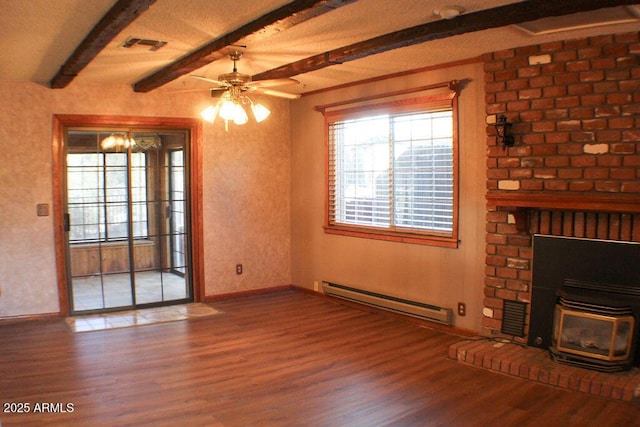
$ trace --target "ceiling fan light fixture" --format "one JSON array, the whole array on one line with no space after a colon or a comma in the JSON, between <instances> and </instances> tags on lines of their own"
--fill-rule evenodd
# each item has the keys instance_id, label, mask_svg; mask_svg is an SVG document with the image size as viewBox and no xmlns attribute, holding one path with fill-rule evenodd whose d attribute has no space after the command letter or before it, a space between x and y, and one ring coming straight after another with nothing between
<instances>
[{"instance_id":1,"label":"ceiling fan light fixture","mask_svg":"<svg viewBox=\"0 0 640 427\"><path fill-rule=\"evenodd\" d=\"M234 108L233 115L234 115L233 120L236 125L243 125L247 123L248 121L248 114L240 103L236 103Z\"/></svg>"},{"instance_id":2,"label":"ceiling fan light fixture","mask_svg":"<svg viewBox=\"0 0 640 427\"><path fill-rule=\"evenodd\" d=\"M210 105L201 112L201 117L206 121L210 123L214 123L215 119L218 114L220 104L215 104L217 105Z\"/></svg>"},{"instance_id":3,"label":"ceiling fan light fixture","mask_svg":"<svg viewBox=\"0 0 640 427\"><path fill-rule=\"evenodd\" d=\"M220 106L218 110L218 114L223 120L228 121L233 121L235 117L235 111L236 103L230 99L225 99L220 101Z\"/></svg>"},{"instance_id":4,"label":"ceiling fan light fixture","mask_svg":"<svg viewBox=\"0 0 640 427\"><path fill-rule=\"evenodd\" d=\"M251 109L254 116L255 120L259 123L265 120L271 113L271 112L268 108L263 105L259 103L252 103L251 105Z\"/></svg>"}]
</instances>

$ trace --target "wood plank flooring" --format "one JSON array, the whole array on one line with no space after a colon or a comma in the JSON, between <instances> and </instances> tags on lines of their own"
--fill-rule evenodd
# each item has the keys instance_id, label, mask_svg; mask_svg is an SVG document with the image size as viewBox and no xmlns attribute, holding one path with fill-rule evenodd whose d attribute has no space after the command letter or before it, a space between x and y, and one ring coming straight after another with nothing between
<instances>
[{"instance_id":1,"label":"wood plank flooring","mask_svg":"<svg viewBox=\"0 0 640 427\"><path fill-rule=\"evenodd\" d=\"M212 317L160 324L75 334L69 331L64 321L35 321L0 325L0 420L2 427L54 425L77 426L385 426L623 426L636 425L640 419L640 405L554 388L461 364L448 358L448 348L461 337L433 330L399 318L346 306L322 297L294 290L222 300L211 304L223 313ZM30 405L29 413L12 413L21 403ZM50 403L55 412L42 412L43 403Z\"/></svg>"}]
</instances>

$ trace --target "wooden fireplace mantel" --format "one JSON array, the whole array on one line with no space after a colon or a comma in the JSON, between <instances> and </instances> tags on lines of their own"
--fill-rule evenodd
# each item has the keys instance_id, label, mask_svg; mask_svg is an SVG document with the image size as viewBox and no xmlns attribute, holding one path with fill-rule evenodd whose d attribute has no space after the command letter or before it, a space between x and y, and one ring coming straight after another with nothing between
<instances>
[{"instance_id":1,"label":"wooden fireplace mantel","mask_svg":"<svg viewBox=\"0 0 640 427\"><path fill-rule=\"evenodd\" d=\"M626 214L640 214L640 194L612 193L590 193L586 194L576 193L548 192L506 191L489 191L486 196L489 208L496 208L509 211L513 214L516 228L519 232L528 232L528 220L529 212L533 209L585 212Z\"/></svg>"},{"instance_id":2,"label":"wooden fireplace mantel","mask_svg":"<svg viewBox=\"0 0 640 427\"><path fill-rule=\"evenodd\" d=\"M634 193L569 193L544 191L546 192L508 191L489 191L486 196L489 207L504 208L508 210L533 209L564 210L591 212L624 213L640 213L640 194Z\"/></svg>"}]
</instances>

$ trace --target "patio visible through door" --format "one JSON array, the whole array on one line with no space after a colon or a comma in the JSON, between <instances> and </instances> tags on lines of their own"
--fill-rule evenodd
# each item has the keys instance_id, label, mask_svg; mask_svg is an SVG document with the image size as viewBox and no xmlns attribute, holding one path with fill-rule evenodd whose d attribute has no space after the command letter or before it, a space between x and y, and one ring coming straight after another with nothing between
<instances>
[{"instance_id":1,"label":"patio visible through door","mask_svg":"<svg viewBox=\"0 0 640 427\"><path fill-rule=\"evenodd\" d=\"M66 130L66 219L70 312L74 314L103 312L180 303L193 301L190 261L188 167L188 132L183 131L120 129L102 129L98 130L77 128Z\"/></svg>"}]
</instances>

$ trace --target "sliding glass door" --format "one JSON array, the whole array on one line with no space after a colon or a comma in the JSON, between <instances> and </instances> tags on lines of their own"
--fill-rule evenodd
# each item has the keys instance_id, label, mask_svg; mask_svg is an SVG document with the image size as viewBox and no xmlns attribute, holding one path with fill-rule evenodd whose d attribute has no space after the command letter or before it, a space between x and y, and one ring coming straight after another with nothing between
<instances>
[{"instance_id":1,"label":"sliding glass door","mask_svg":"<svg viewBox=\"0 0 640 427\"><path fill-rule=\"evenodd\" d=\"M184 162L188 136L186 132L122 130L118 129L100 130L70 129L66 132L66 217L70 303L71 313L91 313L179 303L193 300L189 260L190 254L188 195L187 187L188 165Z\"/></svg>"}]
</instances>

